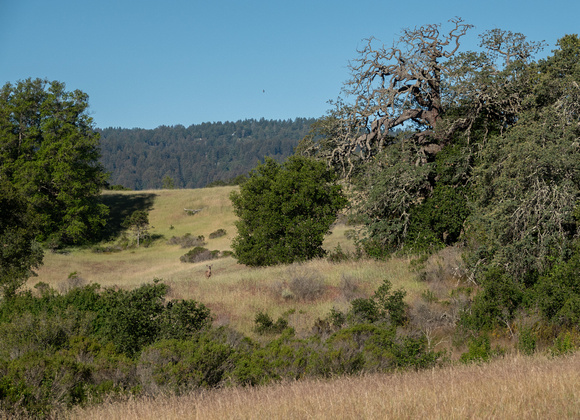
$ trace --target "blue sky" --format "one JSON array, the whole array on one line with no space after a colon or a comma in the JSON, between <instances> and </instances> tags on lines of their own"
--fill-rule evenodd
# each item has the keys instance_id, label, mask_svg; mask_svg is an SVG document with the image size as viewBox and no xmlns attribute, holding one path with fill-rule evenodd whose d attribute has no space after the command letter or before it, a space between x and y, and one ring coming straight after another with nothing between
<instances>
[{"instance_id":1,"label":"blue sky","mask_svg":"<svg viewBox=\"0 0 580 420\"><path fill-rule=\"evenodd\" d=\"M161 1L139 0L0 0L0 83L13 82L30 77L64 81L68 90L79 89L89 94L90 111L97 127L154 128L160 125L193 124L251 118L288 119L299 117L320 117L330 108L326 101L337 98L343 84L349 77L348 62L356 57L356 48L363 45L363 39L373 36L390 45L402 28L432 23L444 23L457 15L475 26L465 40L466 48L477 47L477 34L489 29L498 28L524 33L531 41L545 40L549 45L542 56L549 54L558 39L566 33L580 33L580 2L576 0L539 1L535 0L441 1L307 0L282 1L272 0L165 0Z\"/></svg>"}]
</instances>

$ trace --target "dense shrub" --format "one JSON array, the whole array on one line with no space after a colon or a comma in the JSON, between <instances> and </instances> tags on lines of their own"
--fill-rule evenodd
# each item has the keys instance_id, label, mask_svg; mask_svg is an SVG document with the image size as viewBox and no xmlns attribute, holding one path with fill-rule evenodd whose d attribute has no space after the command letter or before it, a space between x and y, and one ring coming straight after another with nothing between
<instances>
[{"instance_id":1,"label":"dense shrub","mask_svg":"<svg viewBox=\"0 0 580 420\"><path fill-rule=\"evenodd\" d=\"M192 249L182 256L180 258L180 262L195 263L210 260L220 257L220 252L216 250L212 251L200 246L196 246L196 247Z\"/></svg>"},{"instance_id":2,"label":"dense shrub","mask_svg":"<svg viewBox=\"0 0 580 420\"><path fill-rule=\"evenodd\" d=\"M345 324L346 316L336 310L331 318L333 330L301 339L297 338L283 315L275 321L265 313L256 314L256 332L280 335L261 345L225 328L212 329L210 312L205 306L194 301L165 301L168 286L156 281L130 291L99 288L98 284L74 288L60 295L46 285L39 285L40 297L27 292L0 303L0 378L0 408L4 413L48 416L73 405L101 401L110 394L184 392L192 389L222 386L230 384L257 385L281 379L297 379L309 376L330 376L367 371L387 371L404 367L423 368L435 364L440 354L429 351L423 338L398 335L394 315L403 295L383 286L370 300L379 315L376 324L369 324L363 319L355 325Z\"/></svg>"},{"instance_id":3,"label":"dense shrub","mask_svg":"<svg viewBox=\"0 0 580 420\"><path fill-rule=\"evenodd\" d=\"M288 327L288 321L282 317L280 317L274 322L272 318L266 313L262 312L258 312L255 317L254 324L255 322L255 331L260 334L271 333L280 333Z\"/></svg>"},{"instance_id":4,"label":"dense shrub","mask_svg":"<svg viewBox=\"0 0 580 420\"><path fill-rule=\"evenodd\" d=\"M212 239L213 239L224 236L227 234L226 230L220 228L220 229L217 230L211 233L210 232L209 238Z\"/></svg>"},{"instance_id":5,"label":"dense shrub","mask_svg":"<svg viewBox=\"0 0 580 420\"><path fill-rule=\"evenodd\" d=\"M348 322L352 324L361 323L373 323L381 321L386 321L393 325L398 326L404 325L407 320L406 310L407 306L404 302L404 298L407 293L402 289L391 292L392 285L389 280L384 280L382 284L370 298L358 298L351 301L351 308L347 315Z\"/></svg>"},{"instance_id":6,"label":"dense shrub","mask_svg":"<svg viewBox=\"0 0 580 420\"><path fill-rule=\"evenodd\" d=\"M219 385L225 380L225 376L235 364L236 353L233 347L224 342L216 340L212 335L205 333L188 340L180 340L172 339L159 341L145 349L140 356L137 368L140 382L146 392L151 393L166 392L168 391L178 393L201 387L214 387Z\"/></svg>"},{"instance_id":7,"label":"dense shrub","mask_svg":"<svg viewBox=\"0 0 580 420\"><path fill-rule=\"evenodd\" d=\"M481 335L470 340L468 346L468 351L464 353L460 356L460 360L464 363L477 362L484 362L489 360L492 355L492 351L490 342L489 337L485 335Z\"/></svg>"}]
</instances>

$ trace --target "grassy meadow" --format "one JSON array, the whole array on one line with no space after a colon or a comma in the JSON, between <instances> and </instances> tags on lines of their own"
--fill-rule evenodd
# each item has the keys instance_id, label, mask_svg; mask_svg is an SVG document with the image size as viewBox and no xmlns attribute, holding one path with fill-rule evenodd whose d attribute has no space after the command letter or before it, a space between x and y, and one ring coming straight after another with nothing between
<instances>
[{"instance_id":1,"label":"grassy meadow","mask_svg":"<svg viewBox=\"0 0 580 420\"><path fill-rule=\"evenodd\" d=\"M200 263L182 263L179 258L190 249L166 243L173 236L180 237L188 233L194 236L203 235L206 239L206 249L223 251L231 250L230 243L236 232L234 223L236 218L228 195L237 187L218 187L206 189L133 191L106 191L104 197L105 203L111 206L111 235L117 234L122 219L138 208L148 210L152 236L157 238L151 246L130 249L117 252L95 252L94 247L68 250L64 253L46 253L43 266L38 270L38 276L29 279L29 288L41 280L57 290L66 290L70 285L69 277L73 272L84 283L97 283L105 287L133 288L159 277L170 286L169 299L195 299L211 309L216 325L228 325L245 334L253 336L254 317L260 311L266 312L275 319L284 314L298 334L308 334L317 318L326 316L331 308L346 309L349 300L358 296L370 296L385 279L391 280L394 288L404 288L408 293L408 299L416 299L425 287L409 269L408 259L398 259L382 262L370 260L332 263L325 259L314 260L306 263L262 268L251 268L238 264L234 258L228 257ZM322 285L314 300L304 296L289 296L288 285L295 278L309 278ZM338 223L324 245L330 252L340 245L343 251L352 251L355 245L344 234L353 227ZM222 228L228 233L220 238L209 239L210 234ZM209 279L205 277L207 263L212 265L212 275ZM201 210L193 215L188 215L184 209ZM101 246L114 245L114 240Z\"/></svg>"},{"instance_id":2,"label":"grassy meadow","mask_svg":"<svg viewBox=\"0 0 580 420\"><path fill-rule=\"evenodd\" d=\"M77 284L99 283L103 286L131 289L160 277L170 288L169 299L194 299L210 307L216 326L227 325L259 341L272 339L258 335L253 331L255 315L262 310L274 318L284 315L299 337L309 335L317 318L327 316L331 308L345 310L353 298L370 296L385 279L390 281L395 289L402 288L408 292L405 301L412 306L413 321L429 339L429 348L446 349L449 362L429 370L302 380L255 387L229 387L207 390L199 390L181 395L142 396L107 400L99 405L72 408L63 415L72 419L172 419L185 418L208 419L237 418L241 419L284 418L356 419L387 418L506 418L580 418L580 354L552 358L545 352L528 357L510 353L489 363L464 365L453 362L463 350L452 346L453 325L439 322L453 318L453 290L462 284L460 251L449 247L424 263L421 275L411 269L410 259L394 258L387 261L362 260L333 263L324 258L305 263L253 269L239 264L231 257L212 260L213 274L209 279L205 275L207 262L183 263L178 259L190 249L168 244L169 239L187 234L204 236L209 250L227 251L235 234L235 217L228 195L237 187L218 187L209 189L105 192L104 200L112 207L111 239L118 233L121 220L137 208L150 211L151 233L156 239L150 247L132 248L117 252L95 252L95 247L71 249L63 253L46 253L43 268L28 282L28 288L41 281L63 291ZM339 222L325 241L325 248L331 252L339 245L346 253L355 250L349 234L351 227ZM315 295L308 295L309 290L289 292L291 282L303 278L321 287ZM223 228L227 235L209 240L210 234ZM116 239L98 245L102 249L115 244ZM183 209L201 210L189 216ZM495 337L494 342L500 344L507 337ZM71 273L76 273L76 279L69 279ZM430 301L439 301L438 309Z\"/></svg>"},{"instance_id":3,"label":"grassy meadow","mask_svg":"<svg viewBox=\"0 0 580 420\"><path fill-rule=\"evenodd\" d=\"M264 387L246 388L228 388L196 392L180 396L168 396L153 398L136 398L124 401L111 401L89 408L76 408L67 414L66 418L87 420L116 419L138 420L159 419L322 419L574 419L580 417L580 354L552 359L542 354L531 357L513 356L502 358L486 364L457 365L416 372L363 375L324 380L307 379L296 382L284 382Z\"/></svg>"}]
</instances>

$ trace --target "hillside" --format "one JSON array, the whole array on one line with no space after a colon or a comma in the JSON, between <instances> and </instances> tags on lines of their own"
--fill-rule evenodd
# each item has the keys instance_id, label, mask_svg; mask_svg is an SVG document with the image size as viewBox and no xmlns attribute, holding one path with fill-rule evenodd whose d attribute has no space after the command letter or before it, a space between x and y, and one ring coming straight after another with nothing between
<instances>
[{"instance_id":1,"label":"hillside","mask_svg":"<svg viewBox=\"0 0 580 420\"><path fill-rule=\"evenodd\" d=\"M27 283L39 300L31 306L61 299L46 287L34 287L40 280L73 300L86 296L81 305L89 304L90 299L129 299L130 306L121 308L110 324L114 331L123 326L139 332L134 315L149 308L147 296L130 293L151 290L154 278L170 287L164 298L168 308L180 299L194 299L210 308L213 328L187 338L159 339L135 353L115 353L124 340L105 345L73 332L98 314L84 319L69 306L53 320L46 312L22 316L3 327L9 338L0 350L34 348L36 341L49 342L43 376L66 361L69 375L39 395L54 412L77 418L158 418L161 411L166 418L182 418L184 413L201 418L267 418L312 417L330 418L423 417L427 418L484 417L521 418L521 413L542 413L545 418L575 418L578 413L578 380L573 374L578 357L546 358L569 353L576 347L577 336L568 334L527 348L523 340L505 330L494 330L491 344L462 337L457 326L471 292L462 274L460 250L450 247L423 261L394 257L384 261L366 259L332 262L327 258L296 264L251 269L228 257L187 264L179 260L190 248L174 244L172 238L204 236L208 250L228 251L235 232L235 220L229 196L236 186L187 190L105 191L103 199L111 208L111 241L90 247L48 253L37 277ZM404 289L408 323L393 329L383 322L366 323L350 317L352 324L333 332L328 314L354 314L355 301L368 304L387 281L395 290ZM153 242L147 246L118 250L122 237L118 222L134 210L149 210ZM324 245L332 253L339 245L346 253L353 250L351 226L337 222ZM93 407L59 401L56 392L63 388L72 399L79 383L97 398ZM290 330L258 332L258 313L285 320ZM81 286L96 282L108 288L94 295ZM61 352L50 353L61 335L68 337ZM18 366L26 373L39 362L33 359ZM22 342L20 331L34 331L32 340ZM210 239L211 234L225 229L226 235ZM205 276L207 263L213 266L211 278ZM481 362L469 365L456 364L456 360ZM25 383L34 390L35 375ZM521 358L521 354L536 353L533 358ZM493 357L497 360L490 364L480 363ZM107 310L98 315L108 320ZM190 215L184 209L200 210ZM101 385L107 394L99 394Z\"/></svg>"},{"instance_id":2,"label":"hillside","mask_svg":"<svg viewBox=\"0 0 580 420\"><path fill-rule=\"evenodd\" d=\"M235 218L229 195L236 187L217 187L205 189L197 189L129 191L104 191L104 202L112 208L111 235L119 234L120 221L134 210L143 209L150 211L151 235L157 238L151 246L110 253L96 252L94 248L73 249L68 253L46 253L44 264L38 271L38 276L28 281L29 288L38 282L44 282L59 290L66 290L71 285L70 274L82 279L82 283L97 283L105 287L114 286L131 289L159 277L171 287L170 298L199 300L211 309L219 325L226 324L246 334L253 335L253 323L257 311L265 311L276 317L293 310L289 318L290 324L303 334L309 332L318 317L324 317L333 306L344 310L348 305L348 298L370 295L384 279L389 279L396 288L404 287L412 300L420 295L422 286L410 271L407 259L395 259L385 262L369 260L332 263L324 259L298 265L251 268L239 264L231 257L217 259L210 262L182 263L179 258L190 249L166 243L172 236L181 237L189 232L193 236L204 235L209 250L230 251L230 243L235 234ZM295 278L307 278L322 283L323 295L313 301L283 298L285 286ZM338 223L325 241L325 248L331 252L338 245L347 252L353 249L353 242L344 236L351 227ZM210 234L223 228L228 234L215 239L209 239ZM209 279L205 279L206 264L213 264L213 276ZM193 216L187 214L183 208L202 210ZM113 245L115 241L100 246Z\"/></svg>"},{"instance_id":3,"label":"hillside","mask_svg":"<svg viewBox=\"0 0 580 420\"><path fill-rule=\"evenodd\" d=\"M143 190L162 187L163 179L167 177L172 178L175 188L200 188L217 181L227 181L240 175L245 175L267 156L280 161L292 154L297 144L307 133L315 119L298 118L294 120L256 120L252 119L234 122L220 122L192 125L187 128L181 125L173 126L162 126L152 130L140 129L107 128L99 130L101 137L101 163L111 175L109 182L113 185L120 185L135 190Z\"/></svg>"},{"instance_id":4,"label":"hillside","mask_svg":"<svg viewBox=\"0 0 580 420\"><path fill-rule=\"evenodd\" d=\"M366 375L319 380L304 380L253 388L225 388L202 393L194 392L179 396L135 398L128 401L109 402L99 406L75 409L66 416L72 419L125 419L130 420L195 418L208 420L228 418L251 419L376 419L380 418L399 419L573 419L580 417L580 353L568 357L552 358L541 355L530 357L515 356L503 358L487 364L451 366L425 371Z\"/></svg>"}]
</instances>

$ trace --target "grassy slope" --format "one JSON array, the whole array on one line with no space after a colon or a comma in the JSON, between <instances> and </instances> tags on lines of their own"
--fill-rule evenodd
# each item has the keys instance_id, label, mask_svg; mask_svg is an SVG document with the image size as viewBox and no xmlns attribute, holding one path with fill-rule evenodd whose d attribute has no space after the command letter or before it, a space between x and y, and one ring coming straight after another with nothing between
<instances>
[{"instance_id":1,"label":"grassy slope","mask_svg":"<svg viewBox=\"0 0 580 420\"><path fill-rule=\"evenodd\" d=\"M184 418L209 420L229 418L244 419L483 419L580 419L580 353L567 357L551 358L541 355L530 357L513 356L480 365L458 365L417 372L405 372L393 374L378 374L336 378L331 380L311 379L254 388L228 388L199 392L181 396L144 397L120 402L111 402L88 408L76 408L65 417L73 419L179 419Z\"/></svg>"},{"instance_id":2,"label":"grassy slope","mask_svg":"<svg viewBox=\"0 0 580 420\"><path fill-rule=\"evenodd\" d=\"M231 257L212 261L214 275L209 279L205 278L206 263L181 263L179 257L188 251L177 245L166 245L170 236L205 235L208 249L229 250L231 241L235 234L235 219L229 195L236 187L219 187L210 189L142 191L138 192L106 192L105 199L112 206L113 226L118 226L121 220L133 210L144 208L150 210L151 234L163 236L149 248L132 249L116 253L96 253L89 249L76 249L65 255L48 253L37 277L29 281L30 287L40 280L59 290L66 286L69 274L74 272L88 283L95 282L108 287L132 288L159 277L171 286L170 298L199 300L210 308L218 324L227 324L244 333L251 335L254 317L258 311L265 311L275 318L290 310L289 323L300 333L308 333L317 317L324 317L333 306L342 309L347 307L347 297L352 297L352 291L344 286L345 279L358 287L358 294L368 296L387 278L396 288L405 287L411 300L420 294L423 287L408 270L408 261L396 259L387 262L367 261L332 264L325 260L316 260L300 265L253 268L240 265ZM281 291L297 276L315 277L324 283L324 294L314 301L306 302L295 299L284 300ZM343 250L353 249L353 244L343 236L349 228L344 225L337 225L325 243L325 248L332 251L339 243ZM209 240L209 234L221 228L227 231L227 236ZM193 216L187 215L183 208L203 210Z\"/></svg>"}]
</instances>

